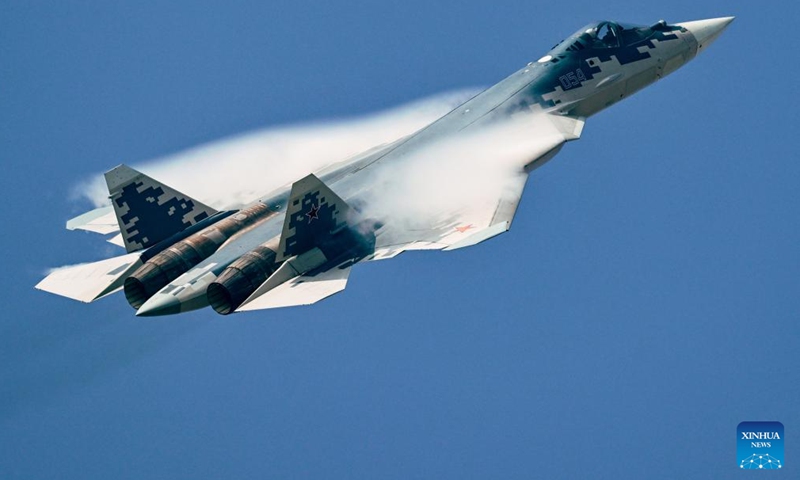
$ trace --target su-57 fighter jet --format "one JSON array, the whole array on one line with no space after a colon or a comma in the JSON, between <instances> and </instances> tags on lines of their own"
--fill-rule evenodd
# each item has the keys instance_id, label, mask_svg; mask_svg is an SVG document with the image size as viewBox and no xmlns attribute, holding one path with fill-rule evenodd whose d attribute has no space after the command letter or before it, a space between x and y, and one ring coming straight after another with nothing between
<instances>
[{"instance_id":1,"label":"su-57 fighter jet","mask_svg":"<svg viewBox=\"0 0 800 480\"><path fill-rule=\"evenodd\" d=\"M417 132L306 176L237 210L218 211L122 164L105 174L114 214L111 222L104 220L102 208L69 221L67 227L107 233L119 230L118 240L129 253L99 262L58 269L41 281L36 288L88 303L122 289L139 316L169 315L210 306L220 314L313 303L344 289L352 267L360 262L387 259L409 250L450 250L471 246L509 230L529 173L553 157L566 142L580 138L585 119L678 69L710 45L734 19L729 17L671 24L661 21L646 27L603 21L585 26L539 58ZM478 162L461 162L475 143L489 139L498 149ZM415 161L423 160L427 166L442 164L448 178L415 175ZM457 180L465 170L482 179L478 184ZM403 195L406 201L383 201L393 195Z\"/></svg>"}]
</instances>

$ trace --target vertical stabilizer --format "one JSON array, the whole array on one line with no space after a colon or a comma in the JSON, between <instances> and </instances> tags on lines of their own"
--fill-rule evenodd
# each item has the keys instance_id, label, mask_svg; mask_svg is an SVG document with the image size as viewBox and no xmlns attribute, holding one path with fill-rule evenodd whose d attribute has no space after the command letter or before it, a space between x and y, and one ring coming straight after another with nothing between
<instances>
[{"instance_id":1,"label":"vertical stabilizer","mask_svg":"<svg viewBox=\"0 0 800 480\"><path fill-rule=\"evenodd\" d=\"M281 235L277 261L282 261L294 256L302 254L327 241L334 235L347 226L348 215L350 208L344 201L314 175L310 175L292 184L282 235Z\"/></svg>"},{"instance_id":2,"label":"vertical stabilizer","mask_svg":"<svg viewBox=\"0 0 800 480\"><path fill-rule=\"evenodd\" d=\"M113 207L117 218L124 245L128 252L135 252L151 246L183 230L216 213L214 209L125 165L121 165L105 173L105 177Z\"/></svg>"}]
</instances>

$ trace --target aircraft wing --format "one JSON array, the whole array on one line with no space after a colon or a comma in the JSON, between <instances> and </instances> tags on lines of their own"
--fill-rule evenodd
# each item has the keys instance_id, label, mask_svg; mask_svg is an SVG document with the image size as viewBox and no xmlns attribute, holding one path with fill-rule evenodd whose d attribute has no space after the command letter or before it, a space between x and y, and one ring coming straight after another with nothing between
<instances>
[{"instance_id":1,"label":"aircraft wing","mask_svg":"<svg viewBox=\"0 0 800 480\"><path fill-rule=\"evenodd\" d=\"M528 178L529 172L543 164L555 155L566 142L580 137L584 123L584 118L546 115L549 126L534 131L526 141L530 156L519 168L507 170L503 177L474 181L463 188L458 185L458 173L454 182L441 181L433 192L429 192L430 200L416 198L414 202L424 202L425 210L415 215L423 220L412 220L410 225L393 226L388 222L387 231L376 247L376 251L368 260L378 260L391 258L405 251L414 250L453 250L475 245L509 230ZM415 191L416 195L426 196L426 187ZM485 192L483 186L487 183L494 185Z\"/></svg>"}]
</instances>

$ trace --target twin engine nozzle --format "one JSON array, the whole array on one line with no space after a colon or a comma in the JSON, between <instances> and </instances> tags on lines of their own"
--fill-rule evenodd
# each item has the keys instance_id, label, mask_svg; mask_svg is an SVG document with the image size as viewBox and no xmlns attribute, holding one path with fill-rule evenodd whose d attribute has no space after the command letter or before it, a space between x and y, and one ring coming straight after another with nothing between
<instances>
[{"instance_id":1,"label":"twin engine nozzle","mask_svg":"<svg viewBox=\"0 0 800 480\"><path fill-rule=\"evenodd\" d=\"M150 250L150 258L124 281L125 296L131 306L138 309L157 293L161 291L173 281L208 258L236 234L275 215L265 204L260 202L239 212L222 214L219 220L212 218L198 231L170 245L176 238L171 238L163 242L167 248L159 249L157 245ZM206 290L206 301L220 314L230 314L240 306L274 273L286 262L278 261L279 237L275 237L238 258L225 269ZM359 260L374 251L375 230L382 225L372 220L366 220L351 226L346 225L334 232L330 232L313 247L320 252L315 263L292 264L292 276L302 275L324 265L337 264L347 260Z\"/></svg>"},{"instance_id":2,"label":"twin engine nozzle","mask_svg":"<svg viewBox=\"0 0 800 480\"><path fill-rule=\"evenodd\" d=\"M235 234L252 225L276 214L264 204L259 202L252 206L223 218L177 242L173 237L162 242L167 247L159 250L158 245L146 253L152 255L144 264L125 280L124 285L125 296L131 306L138 309L150 298L178 277L209 257Z\"/></svg>"},{"instance_id":3,"label":"twin engine nozzle","mask_svg":"<svg viewBox=\"0 0 800 480\"><path fill-rule=\"evenodd\" d=\"M276 261L277 242L273 241L259 246L243 255L224 270L222 274L207 288L207 300L214 310L223 315L231 313L237 308L262 284L276 271L279 265Z\"/></svg>"},{"instance_id":4,"label":"twin engine nozzle","mask_svg":"<svg viewBox=\"0 0 800 480\"><path fill-rule=\"evenodd\" d=\"M323 271L330 267L348 261L356 262L375 251L375 230L380 228L381 224L371 220L365 220L353 226L346 225L317 243L315 247L303 254L290 258L285 261L277 261L280 238L276 237L243 255L224 270L217 279L208 286L206 293L208 302L216 312L226 315L234 312L252 296L281 268L286 268L287 275L280 275L280 280L272 279L273 288L288 279L317 271ZM312 260L300 259L304 256ZM270 289L266 288L261 294L265 293Z\"/></svg>"}]
</instances>

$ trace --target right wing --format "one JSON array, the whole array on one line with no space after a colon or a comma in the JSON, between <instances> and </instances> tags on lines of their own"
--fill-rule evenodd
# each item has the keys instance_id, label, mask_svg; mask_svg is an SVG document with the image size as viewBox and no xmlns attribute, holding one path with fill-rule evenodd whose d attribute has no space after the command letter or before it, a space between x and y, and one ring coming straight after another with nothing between
<instances>
[{"instance_id":1,"label":"right wing","mask_svg":"<svg viewBox=\"0 0 800 480\"><path fill-rule=\"evenodd\" d=\"M584 126L584 118L563 116L541 115L534 118L536 128L530 128L522 148L524 162L511 168L493 165L491 159L459 165L456 161L450 171L442 171L434 183L427 174L415 179L411 171L409 184L404 190L409 192L409 203L424 206L412 215L408 214L407 205L397 201L395 210L387 213L386 230L379 238L375 253L369 260L387 259L409 250L452 250L475 245L509 230L514 217L530 172L553 157L567 141L578 139ZM517 131L502 131L495 137L490 130L485 140L500 150L507 147L507 143L520 137ZM527 122L512 125L516 128L529 129ZM450 151L433 152L445 158ZM458 153L471 154L463 149L453 149ZM457 170L468 170L472 166L477 166L474 172ZM459 182L459 178L471 179L463 183ZM454 173L451 179L447 178L450 172Z\"/></svg>"}]
</instances>

